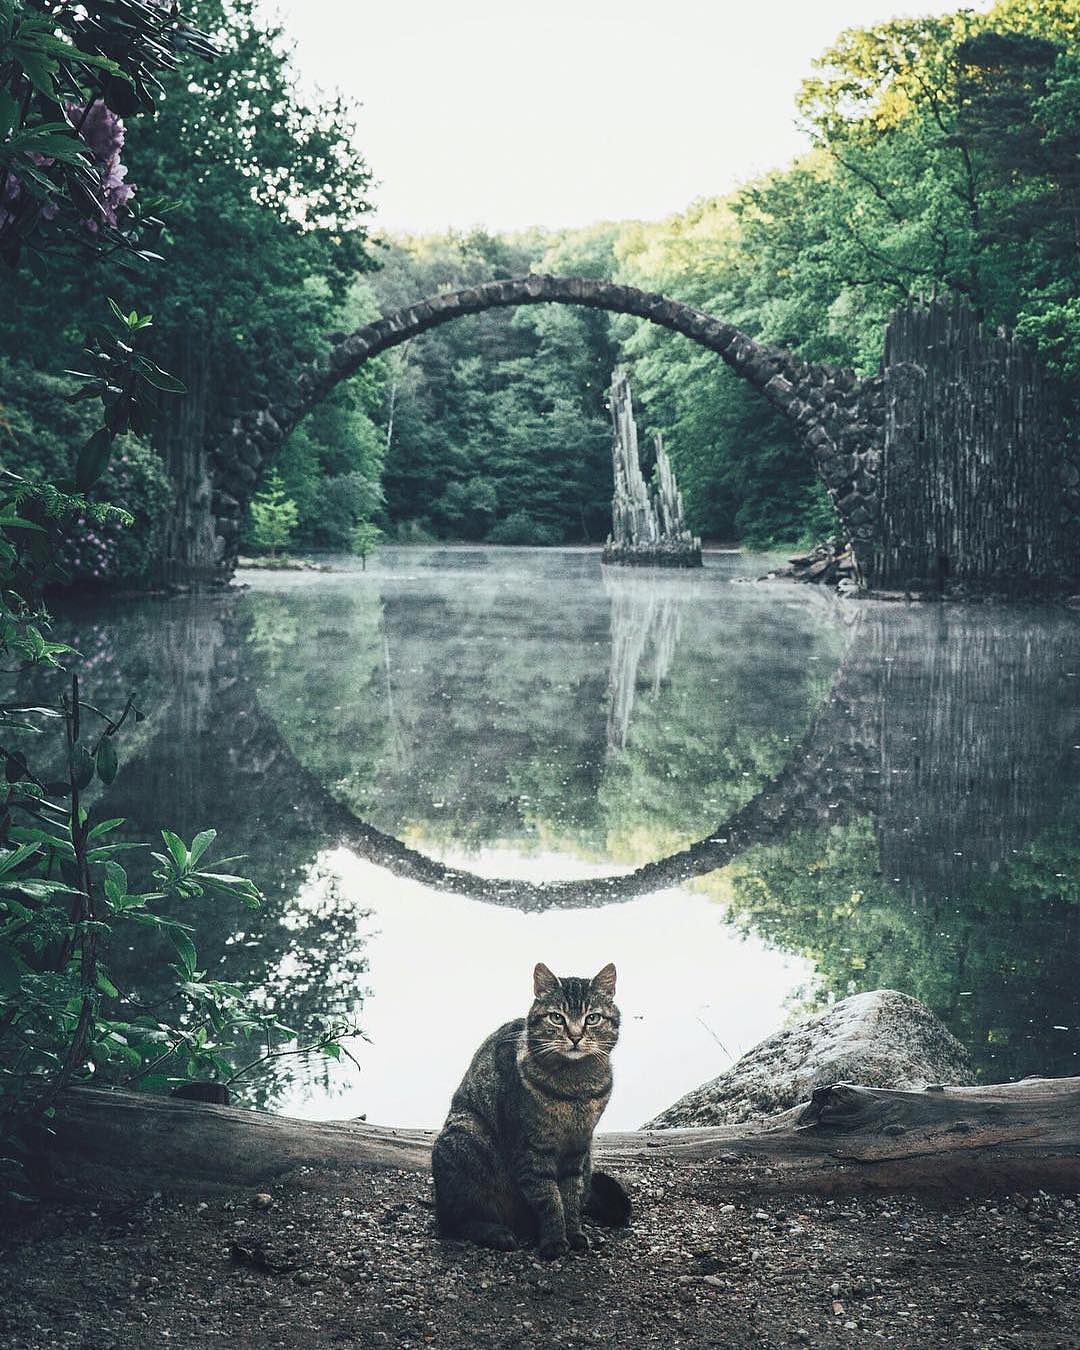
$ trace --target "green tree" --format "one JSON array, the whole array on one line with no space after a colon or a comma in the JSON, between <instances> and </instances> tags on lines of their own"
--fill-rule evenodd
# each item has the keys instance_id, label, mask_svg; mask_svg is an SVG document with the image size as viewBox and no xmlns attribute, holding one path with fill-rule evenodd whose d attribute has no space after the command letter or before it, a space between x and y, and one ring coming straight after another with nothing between
<instances>
[{"instance_id":1,"label":"green tree","mask_svg":"<svg viewBox=\"0 0 1080 1350\"><path fill-rule=\"evenodd\" d=\"M84 698L77 674L57 692L0 704L4 780L0 809L0 1174L9 1182L27 1153L26 1126L55 1111L64 1087L74 1079L161 1085L179 1062L189 1073L228 1071L216 1040L228 1034L292 1035L274 1016L253 1010L236 988L205 979L187 923L162 912L161 905L207 894L258 905L259 891L249 880L204 866L216 831L200 830L190 845L166 829L149 891L133 890L118 857L132 844L116 834L124 820L97 816L97 787L114 783L129 730L143 718L131 696L112 714ZM0 13L0 251L8 265L61 258L72 237L88 231L110 252L123 248L139 253L119 156L125 137L117 115L153 111L147 88L183 47L202 42L173 8L130 4L42 7L7 0ZM75 397L99 402L103 423L85 442L58 485L49 479L48 451L37 456L35 480L6 471L0 476L0 655L32 676L56 683L60 662L74 653L51 638L39 593L53 574L57 539L79 547L102 543L95 530L133 522L129 512L86 495L110 471L125 485L113 446L128 429L144 435L153 423L154 391L177 392L177 382L138 349L151 319L109 303L120 331L98 325L84 344L89 368ZM106 949L149 928L170 939L177 959L161 1019L129 1003L109 975ZM4 417L4 432L13 442L35 437L29 418L14 411ZM28 737L49 728L60 732L43 750ZM43 299L63 313L62 285Z\"/></svg>"},{"instance_id":2,"label":"green tree","mask_svg":"<svg viewBox=\"0 0 1080 1350\"><path fill-rule=\"evenodd\" d=\"M154 312L154 325L143 337L151 356L185 385L189 393L174 415L159 422L152 440L174 484L204 448L222 445L231 420L249 400L270 397L293 380L302 363L326 350L326 335L347 311L356 274L368 267L363 224L371 176L356 149L352 112L341 99L315 103L299 91L283 32L257 14L253 0L192 0L190 18L211 36L219 52L214 61L163 71L152 127L130 119L123 146L126 181L138 188L132 202L169 202L160 244L169 265L122 272L109 259L101 262L98 283L123 304ZM0 348L14 366L42 365L50 345L59 364L79 365L78 342L101 304L82 277L56 266L45 282L29 273L15 277L8 295ZM377 481L379 468L369 457L333 469L334 474L358 471ZM161 512L154 538L165 542L181 527ZM335 406L353 411L348 394Z\"/></svg>"},{"instance_id":3,"label":"green tree","mask_svg":"<svg viewBox=\"0 0 1080 1350\"><path fill-rule=\"evenodd\" d=\"M382 476L386 437L376 420L386 399L387 361L370 362L347 381L341 384L303 420L285 443L276 463L288 494L298 507L297 543L308 548L348 551L354 525L369 521L381 511L383 503ZM349 330L369 321L377 315L377 304L364 278L355 279L334 318L339 328Z\"/></svg>"},{"instance_id":4,"label":"green tree","mask_svg":"<svg viewBox=\"0 0 1080 1350\"><path fill-rule=\"evenodd\" d=\"M368 523L359 523L353 527L351 538L352 552L362 560L362 569L366 571L366 560L373 553L383 537L383 532L378 527Z\"/></svg>"},{"instance_id":5,"label":"green tree","mask_svg":"<svg viewBox=\"0 0 1080 1350\"><path fill-rule=\"evenodd\" d=\"M287 548L297 525L299 513L295 502L286 496L280 475L275 468L268 476L261 491L254 496L250 508L250 538L256 549L275 558L280 550Z\"/></svg>"}]
</instances>

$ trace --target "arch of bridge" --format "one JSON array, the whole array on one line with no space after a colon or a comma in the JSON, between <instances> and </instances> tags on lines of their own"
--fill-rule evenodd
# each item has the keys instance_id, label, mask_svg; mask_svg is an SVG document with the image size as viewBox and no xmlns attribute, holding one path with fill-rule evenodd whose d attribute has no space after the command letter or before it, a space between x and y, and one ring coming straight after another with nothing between
<instances>
[{"instance_id":1,"label":"arch of bridge","mask_svg":"<svg viewBox=\"0 0 1080 1350\"><path fill-rule=\"evenodd\" d=\"M292 387L239 417L213 456L214 512L226 562L236 555L241 517L263 471L297 423L367 360L452 319L494 308L549 303L585 306L641 318L678 333L716 353L733 372L753 386L792 423L833 500L852 541L858 565L869 561L878 521L884 395L880 376L865 380L833 366L804 362L785 350L761 344L741 330L683 302L608 281L531 274L523 278L498 280L431 297L364 326L335 342L327 356L303 370Z\"/></svg>"}]
</instances>

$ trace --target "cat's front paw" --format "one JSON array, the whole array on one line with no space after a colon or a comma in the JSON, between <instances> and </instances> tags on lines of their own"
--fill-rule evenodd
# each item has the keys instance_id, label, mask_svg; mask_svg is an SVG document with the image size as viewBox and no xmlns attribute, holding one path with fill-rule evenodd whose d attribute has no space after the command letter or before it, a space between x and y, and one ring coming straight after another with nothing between
<instances>
[{"instance_id":1,"label":"cat's front paw","mask_svg":"<svg viewBox=\"0 0 1080 1350\"><path fill-rule=\"evenodd\" d=\"M591 1246L590 1238L583 1232L568 1234L568 1243L571 1250L579 1252L588 1251Z\"/></svg>"},{"instance_id":2,"label":"cat's front paw","mask_svg":"<svg viewBox=\"0 0 1080 1350\"><path fill-rule=\"evenodd\" d=\"M538 1254L541 1260L550 1261L559 1259L566 1255L569 1249L569 1245L565 1238L555 1238L541 1241L538 1248Z\"/></svg>"}]
</instances>

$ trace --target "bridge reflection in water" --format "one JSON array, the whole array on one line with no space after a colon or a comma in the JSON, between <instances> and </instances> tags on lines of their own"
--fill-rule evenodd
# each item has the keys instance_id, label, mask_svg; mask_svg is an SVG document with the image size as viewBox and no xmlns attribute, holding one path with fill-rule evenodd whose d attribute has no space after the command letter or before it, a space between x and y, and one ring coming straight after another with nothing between
<instances>
[{"instance_id":1,"label":"bridge reflection in water","mask_svg":"<svg viewBox=\"0 0 1080 1350\"><path fill-rule=\"evenodd\" d=\"M420 662L425 616L447 602L394 578L364 591L327 581L321 609L301 587L208 602L149 602L59 626L85 657L85 678L97 702L117 701L140 680L153 713L99 809L130 818L150 839L162 823L189 836L213 822L269 895L262 912L241 918L221 908L199 912L200 949L213 969L268 989L287 1021L354 1006L368 975L355 902L336 882L327 854L335 846L422 887L530 912L601 908L685 885L716 900L733 928L811 961L821 994L890 985L926 999L971 1047L983 1072L998 1078L1077 1069L1080 846L1075 807L1080 800L1080 627L1074 614L1049 608L829 606L806 591L752 589L723 617L749 666L725 667L725 682L681 665L707 612L730 602L706 577L605 580L606 606L563 615L586 658L556 681L530 721L512 702L536 691L493 656L460 668L472 636ZM816 652L835 661L785 705L783 693L760 689L766 712L743 741L748 703L739 706L724 740L701 735L753 679L754 637L784 604L824 604L815 625L832 635ZM592 822L562 814L565 795L590 793L617 816L626 799L693 820L708 793L720 793L715 823L645 862L605 874ZM505 835L525 795L545 848L578 853L578 879L539 882L470 872L461 853L490 851ZM450 766L432 795L432 745L446 761L487 727L493 765ZM558 703L574 731L565 761L552 751L550 783L529 760L555 729ZM504 609L522 624L520 593L494 585L478 620L494 636ZM359 814L373 794L408 827L406 842ZM456 849L457 821L443 822L456 773L472 834ZM701 755L703 744L716 763L680 778L678 755ZM152 996L144 960L125 974ZM435 667L455 668L452 694L435 680ZM799 628L795 668L812 649ZM514 754L492 748L503 735L514 739Z\"/></svg>"}]
</instances>

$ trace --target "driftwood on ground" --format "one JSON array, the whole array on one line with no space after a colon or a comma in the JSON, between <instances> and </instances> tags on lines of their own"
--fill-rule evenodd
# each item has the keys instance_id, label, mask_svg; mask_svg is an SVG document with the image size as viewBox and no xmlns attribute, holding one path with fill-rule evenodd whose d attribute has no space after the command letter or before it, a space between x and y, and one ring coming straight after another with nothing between
<instances>
[{"instance_id":1,"label":"driftwood on ground","mask_svg":"<svg viewBox=\"0 0 1080 1350\"><path fill-rule=\"evenodd\" d=\"M640 1160L707 1165L707 1186L716 1193L748 1189L828 1192L877 1189L960 1190L967 1194L1026 1188L1080 1192L1080 1077L967 1088L931 1088L918 1093L842 1085L816 1090L812 1101L755 1125L603 1134L597 1138L596 1159L610 1171ZM373 1126L358 1122L315 1122L167 1098L91 1089L70 1090L59 1110L54 1147L58 1162L98 1166L132 1181L172 1187L264 1186L304 1167L318 1186L334 1186L334 1176L357 1166L425 1170L434 1132Z\"/></svg>"}]
</instances>

